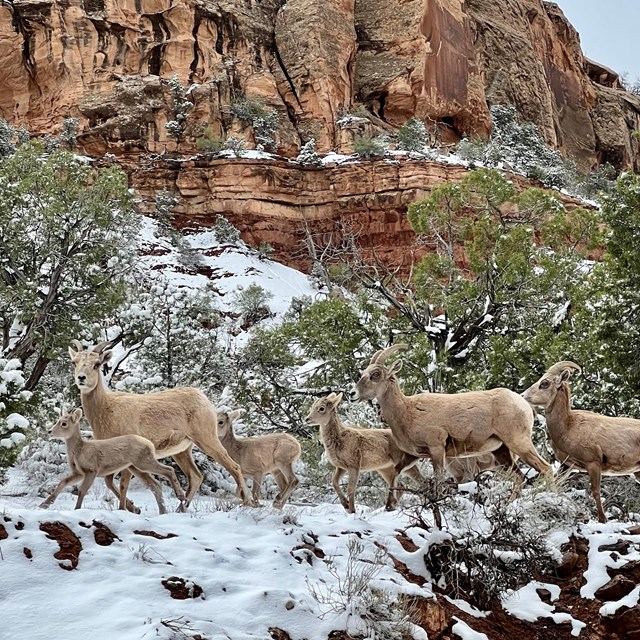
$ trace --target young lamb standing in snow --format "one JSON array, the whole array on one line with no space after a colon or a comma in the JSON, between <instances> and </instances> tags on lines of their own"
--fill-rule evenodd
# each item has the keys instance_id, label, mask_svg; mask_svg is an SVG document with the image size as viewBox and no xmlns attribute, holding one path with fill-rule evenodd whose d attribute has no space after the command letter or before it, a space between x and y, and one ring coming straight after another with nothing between
<instances>
[{"instance_id":1,"label":"young lamb standing in snow","mask_svg":"<svg viewBox=\"0 0 640 640\"><path fill-rule=\"evenodd\" d=\"M240 438L236 437L233 428L233 422L240 416L240 411L236 410L229 413L223 412L218 413L218 435L223 445L231 457L239 464L244 476L252 478L252 494L255 504L259 501L262 478L265 474L271 473L275 479L279 488L279 492L274 501L274 507L281 508L299 483L298 479L293 471L292 464L301 456L301 448L299 443L292 435L284 433L275 433L259 436Z\"/></svg>"},{"instance_id":2,"label":"young lamb standing in snow","mask_svg":"<svg viewBox=\"0 0 640 640\"><path fill-rule=\"evenodd\" d=\"M200 390L190 387L176 388L153 393L141 394L106 391L100 368L110 359L111 351L102 351L110 342L102 342L91 350L84 350L77 339L74 343L77 350L69 347L69 354L75 367L74 378L81 394L82 408L91 424L95 439L104 439L126 434L136 434L148 439L154 444L157 459L171 455L188 478L187 502L191 501L202 482L203 477L193 460L191 450L193 444L228 470L238 485L240 496L246 506L251 503L239 465L228 454L220 442L215 428L217 421L215 407ZM120 477L125 488L131 476L125 469ZM105 479L108 487L118 495L111 482Z\"/></svg>"},{"instance_id":3,"label":"young lamb standing in snow","mask_svg":"<svg viewBox=\"0 0 640 640\"><path fill-rule=\"evenodd\" d=\"M534 384L523 393L524 399L533 405L544 407L547 426L555 456L563 464L588 472L600 522L606 522L606 517L602 506L600 488L602 475L627 475L632 473L640 481L640 420L621 417L609 417L588 411L571 409L571 394L568 380L573 371L582 371L578 365L568 360L554 365Z\"/></svg>"},{"instance_id":4,"label":"young lamb standing in snow","mask_svg":"<svg viewBox=\"0 0 640 640\"><path fill-rule=\"evenodd\" d=\"M150 473L160 475L168 479L180 502L180 509L183 510L185 495L172 468L157 461L153 444L145 438L135 435L124 435L102 440L86 440L82 437L79 424L83 411L79 408L70 413L63 413L49 432L51 436L65 440L67 449L67 458L71 473L60 481L54 491L40 506L47 509L67 485L81 482L75 509L79 509L87 492L97 476L113 476L119 472L131 467L136 475L151 489L157 502L160 514L166 513L160 486ZM121 487L119 496L121 509L125 509L126 487Z\"/></svg>"},{"instance_id":5,"label":"young lamb standing in snow","mask_svg":"<svg viewBox=\"0 0 640 640\"><path fill-rule=\"evenodd\" d=\"M399 450L393 439L391 429L365 429L343 425L338 415L337 408L342 399L342 395L333 393L325 398L316 399L306 419L309 423L319 425L321 438L329 460L335 468L332 483L343 507L351 513L355 513L355 491L360 471L377 471L389 487L386 509L391 511L397 503L394 486L397 475L404 471L418 482L422 482L423 478L418 469L413 466L418 459ZM347 497L342 491L339 480L348 472L348 482Z\"/></svg>"},{"instance_id":6,"label":"young lamb standing in snow","mask_svg":"<svg viewBox=\"0 0 640 640\"><path fill-rule=\"evenodd\" d=\"M404 395L395 375L402 369L402 360L385 367L386 358L408 345L398 344L375 353L360 379L351 389L352 400L378 399L383 420L391 428L395 442L400 449L415 457L430 457L437 478L442 478L446 458L471 457L493 452L498 464L504 464L519 472L515 464L515 456L519 456L540 473L551 474L551 467L537 452L532 442L533 412L521 396L505 388L450 394L424 392L410 396Z\"/></svg>"}]
</instances>

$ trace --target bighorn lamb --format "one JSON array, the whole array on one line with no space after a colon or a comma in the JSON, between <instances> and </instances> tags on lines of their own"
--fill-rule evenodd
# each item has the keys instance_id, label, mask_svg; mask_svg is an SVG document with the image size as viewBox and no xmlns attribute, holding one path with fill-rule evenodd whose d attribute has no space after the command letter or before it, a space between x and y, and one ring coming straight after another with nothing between
<instances>
[{"instance_id":1,"label":"bighorn lamb","mask_svg":"<svg viewBox=\"0 0 640 640\"><path fill-rule=\"evenodd\" d=\"M495 457L493 453L487 453L478 456L470 457L447 458L445 465L447 473L454 479L457 484L473 481L481 473L495 468L497 465Z\"/></svg>"},{"instance_id":2,"label":"bighorn lamb","mask_svg":"<svg viewBox=\"0 0 640 640\"><path fill-rule=\"evenodd\" d=\"M640 420L621 417L609 417L588 411L571 409L571 398L568 380L573 371L581 372L581 368L573 362L563 361L554 365L534 384L523 393L523 398L531 404L544 407L547 427L556 458L562 463L588 472L600 522L607 522L601 500L600 488L602 475L624 475L633 473L640 481Z\"/></svg>"},{"instance_id":3,"label":"bighorn lamb","mask_svg":"<svg viewBox=\"0 0 640 640\"><path fill-rule=\"evenodd\" d=\"M273 433L260 436L238 438L235 434L233 428L233 422L240 416L240 411L236 410L229 413L223 412L218 413L218 437L229 454L240 466L243 476L252 478L252 494L254 502L258 504L262 479L265 474L271 473L274 477L279 488L279 492L274 501L274 507L281 508L299 483L291 465L301 456L301 448L299 443L292 435L284 433Z\"/></svg>"},{"instance_id":4,"label":"bighorn lamb","mask_svg":"<svg viewBox=\"0 0 640 640\"><path fill-rule=\"evenodd\" d=\"M410 396L404 395L395 376L402 369L402 361L398 360L389 366L385 365L387 358L408 345L398 344L376 352L359 380L350 391L353 400L366 400L377 398L383 420L391 429L395 442L400 449L413 456L430 458L437 478L442 478L446 457L470 457L493 452L498 464L508 465L518 472L514 456L518 456L541 473L550 474L551 467L537 452L532 442L533 411L521 396L505 388L451 394L429 393L425 392Z\"/></svg>"},{"instance_id":5,"label":"bighorn lamb","mask_svg":"<svg viewBox=\"0 0 640 640\"><path fill-rule=\"evenodd\" d=\"M83 411L91 423L95 439L104 439L127 434L137 434L150 440L155 446L157 459L171 455L188 478L187 504L191 501L204 478L193 461L191 450L194 443L206 454L226 468L236 481L244 505L250 504L249 495L239 466L228 454L220 442L216 430L217 419L215 408L201 391L190 387L176 388L148 394L137 394L121 392L108 392L105 387L100 368L111 358L111 351L102 351L110 342L103 342L90 350L84 350L77 339L74 343L77 350L69 347L69 353L75 368L74 375L76 384L80 391ZM127 484L130 477L124 470L121 480Z\"/></svg>"},{"instance_id":6,"label":"bighorn lamb","mask_svg":"<svg viewBox=\"0 0 640 640\"><path fill-rule=\"evenodd\" d=\"M355 492L360 471L377 471L389 487L386 509L391 511L397 503L394 487L397 476L404 471L418 482L422 482L423 478L418 469L413 466L418 459L401 451L394 442L390 429L366 429L347 426L341 423L337 410L343 396L332 393L328 397L316 399L306 419L309 423L319 425L321 438L329 460L335 468L332 483L343 507L350 513L355 513ZM341 491L340 480L348 472L348 481L347 496Z\"/></svg>"},{"instance_id":7,"label":"bighorn lamb","mask_svg":"<svg viewBox=\"0 0 640 640\"><path fill-rule=\"evenodd\" d=\"M185 495L172 468L157 461L155 449L151 441L137 435L124 435L102 440L86 440L82 437L79 424L82 417L82 409L77 408L70 413L63 413L49 432L52 437L66 440L67 458L71 473L60 481L54 491L40 506L47 509L67 485L81 482L75 508L79 509L88 490L92 485L96 477L113 476L119 472L131 467L134 472L152 491L157 502L160 515L166 512L161 489L157 482L150 474L160 475L168 479L180 502L180 509L183 509ZM125 508L126 489L121 487L119 496L121 509Z\"/></svg>"}]
</instances>

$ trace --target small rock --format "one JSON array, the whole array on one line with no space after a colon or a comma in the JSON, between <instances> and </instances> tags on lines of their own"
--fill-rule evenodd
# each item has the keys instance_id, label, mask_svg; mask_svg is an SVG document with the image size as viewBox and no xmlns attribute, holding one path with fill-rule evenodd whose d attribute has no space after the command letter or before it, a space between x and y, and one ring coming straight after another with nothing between
<instances>
[{"instance_id":1,"label":"small rock","mask_svg":"<svg viewBox=\"0 0 640 640\"><path fill-rule=\"evenodd\" d=\"M598 549L599 552L611 551L616 552L621 555L624 555L628 554L629 548L632 544L628 541L624 540L620 540L615 543L600 546Z\"/></svg>"},{"instance_id":2,"label":"small rock","mask_svg":"<svg viewBox=\"0 0 640 640\"><path fill-rule=\"evenodd\" d=\"M637 526L629 527L627 530L630 535L640 535L640 525L635 525Z\"/></svg>"},{"instance_id":3,"label":"small rock","mask_svg":"<svg viewBox=\"0 0 640 640\"><path fill-rule=\"evenodd\" d=\"M619 600L630 593L636 586L634 582L628 578L622 575L617 575L610 581L595 592L595 596L598 600L605 601L615 601Z\"/></svg>"},{"instance_id":4,"label":"small rock","mask_svg":"<svg viewBox=\"0 0 640 640\"><path fill-rule=\"evenodd\" d=\"M537 587L536 592L542 601L547 604L551 604L552 602L552 595L550 591L548 589L544 588L538 588Z\"/></svg>"},{"instance_id":5,"label":"small rock","mask_svg":"<svg viewBox=\"0 0 640 640\"><path fill-rule=\"evenodd\" d=\"M630 609L624 608L615 613L610 624L611 631L616 634L621 638L627 639L629 637L628 633L637 633L640 628L640 604Z\"/></svg>"},{"instance_id":6,"label":"small rock","mask_svg":"<svg viewBox=\"0 0 640 640\"><path fill-rule=\"evenodd\" d=\"M32 552L29 548L25 547L23 548L23 552L26 558L30 560L31 560L33 556Z\"/></svg>"},{"instance_id":7,"label":"small rock","mask_svg":"<svg viewBox=\"0 0 640 640\"><path fill-rule=\"evenodd\" d=\"M172 576L161 581L162 585L169 591L172 598L182 600L200 598L203 594L203 589L195 583L176 576Z\"/></svg>"},{"instance_id":8,"label":"small rock","mask_svg":"<svg viewBox=\"0 0 640 640\"><path fill-rule=\"evenodd\" d=\"M0 524L0 540L3 540L8 538L8 534L4 525Z\"/></svg>"},{"instance_id":9,"label":"small rock","mask_svg":"<svg viewBox=\"0 0 640 640\"><path fill-rule=\"evenodd\" d=\"M561 561L556 570L558 576L562 577L566 577L570 576L573 572L580 559L579 554L573 551L567 551L563 556Z\"/></svg>"},{"instance_id":10,"label":"small rock","mask_svg":"<svg viewBox=\"0 0 640 640\"><path fill-rule=\"evenodd\" d=\"M285 604L285 608L288 610L292 610L295 606L295 604L292 600L288 600Z\"/></svg>"}]
</instances>

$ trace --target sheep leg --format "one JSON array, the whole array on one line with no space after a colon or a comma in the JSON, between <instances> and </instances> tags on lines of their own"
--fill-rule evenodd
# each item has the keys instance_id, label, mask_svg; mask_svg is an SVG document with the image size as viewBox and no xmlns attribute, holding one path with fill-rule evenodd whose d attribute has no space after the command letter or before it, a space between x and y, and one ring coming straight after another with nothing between
<instances>
[{"instance_id":1,"label":"sheep leg","mask_svg":"<svg viewBox=\"0 0 640 640\"><path fill-rule=\"evenodd\" d=\"M76 502L75 509L80 509L82 505L85 496L88 490L91 486L97 476L97 471L90 471L85 474L81 484L79 488L77 501Z\"/></svg>"},{"instance_id":2,"label":"sheep leg","mask_svg":"<svg viewBox=\"0 0 640 640\"><path fill-rule=\"evenodd\" d=\"M528 443L522 447L512 445L509 447L512 452L524 460L528 464L542 475L546 475L550 478L553 478L551 466L541 457L535 449L532 444Z\"/></svg>"},{"instance_id":3,"label":"sheep leg","mask_svg":"<svg viewBox=\"0 0 640 640\"><path fill-rule=\"evenodd\" d=\"M136 466L134 467L136 471L135 475L146 485L153 494L158 506L159 514L166 514L166 508L164 502L160 485L149 472L144 471Z\"/></svg>"},{"instance_id":4,"label":"sheep leg","mask_svg":"<svg viewBox=\"0 0 640 640\"><path fill-rule=\"evenodd\" d=\"M514 485L511 497L512 501L519 496L525 481L525 476L517 464L515 456L507 446L503 444L498 449L493 452L496 461L498 465L502 466L510 471L514 474ZM479 471L478 476L483 472Z\"/></svg>"},{"instance_id":5,"label":"sheep leg","mask_svg":"<svg viewBox=\"0 0 640 640\"><path fill-rule=\"evenodd\" d=\"M231 458L217 437L205 441L201 439L196 440L195 443L203 452L225 468L232 476L240 489L241 496L244 506L253 506L239 465Z\"/></svg>"},{"instance_id":6,"label":"sheep leg","mask_svg":"<svg viewBox=\"0 0 640 640\"><path fill-rule=\"evenodd\" d=\"M262 473L257 473L252 476L252 498L255 506L260 506L259 500L260 496L261 486L263 476Z\"/></svg>"},{"instance_id":7,"label":"sheep leg","mask_svg":"<svg viewBox=\"0 0 640 640\"><path fill-rule=\"evenodd\" d=\"M640 483L640 471L636 472L634 474L635 481Z\"/></svg>"},{"instance_id":8,"label":"sheep leg","mask_svg":"<svg viewBox=\"0 0 640 640\"><path fill-rule=\"evenodd\" d=\"M388 467L376 470L388 486L389 489L385 508L388 512L394 510L398 500L394 490L395 481L398 474L397 467Z\"/></svg>"},{"instance_id":9,"label":"sheep leg","mask_svg":"<svg viewBox=\"0 0 640 640\"><path fill-rule=\"evenodd\" d=\"M274 501L274 507L281 508L288 499L299 483L299 481L290 464L281 467L273 473L280 490Z\"/></svg>"},{"instance_id":10,"label":"sheep leg","mask_svg":"<svg viewBox=\"0 0 640 640\"><path fill-rule=\"evenodd\" d=\"M346 472L346 470L341 468L337 467L334 472L332 479L332 484L337 494L339 499L342 506L347 510L349 509L349 505L346 497L342 491L340 485L340 481Z\"/></svg>"},{"instance_id":11,"label":"sheep leg","mask_svg":"<svg viewBox=\"0 0 640 640\"><path fill-rule=\"evenodd\" d=\"M115 487L114 480L114 473L104 477L105 484L108 489L120 500L120 494L119 490ZM122 503L118 504L120 509L126 508L126 510L135 513L139 514L140 510L130 499L126 499L125 507L122 506ZM125 472L130 473L126 470L121 473L121 477Z\"/></svg>"},{"instance_id":12,"label":"sheep leg","mask_svg":"<svg viewBox=\"0 0 640 640\"><path fill-rule=\"evenodd\" d=\"M424 482L424 477L418 468L415 464L410 467L403 469L402 473L409 475L414 481L420 485Z\"/></svg>"},{"instance_id":13,"label":"sheep leg","mask_svg":"<svg viewBox=\"0 0 640 640\"><path fill-rule=\"evenodd\" d=\"M353 467L348 470L348 484L347 489L348 501L348 511L351 513L355 513L355 492L359 476L359 468Z\"/></svg>"},{"instance_id":14,"label":"sheep leg","mask_svg":"<svg viewBox=\"0 0 640 640\"><path fill-rule=\"evenodd\" d=\"M192 453L192 447L188 447L184 451L177 453L172 456L176 463L183 472L187 478L187 493L185 503L185 507L189 507L188 506L202 484L203 476L193 460Z\"/></svg>"},{"instance_id":15,"label":"sheep leg","mask_svg":"<svg viewBox=\"0 0 640 640\"><path fill-rule=\"evenodd\" d=\"M592 494L595 500L598 514L598 518L601 523L603 523L607 521L603 508L601 500L600 485L601 487L601 467L597 464L591 464L586 467L589 475Z\"/></svg>"},{"instance_id":16,"label":"sheep leg","mask_svg":"<svg viewBox=\"0 0 640 640\"><path fill-rule=\"evenodd\" d=\"M79 482L84 476L78 472L72 472L71 474L63 478L58 484L50 496L43 501L39 506L45 509L49 508L65 488L70 485Z\"/></svg>"},{"instance_id":17,"label":"sheep leg","mask_svg":"<svg viewBox=\"0 0 640 640\"><path fill-rule=\"evenodd\" d=\"M121 471L120 478L118 495L119 501L119 508L123 510L127 508L127 501L126 497L131 478L132 478L133 474L130 467ZM137 509L136 513L140 513L140 509L135 508Z\"/></svg>"},{"instance_id":18,"label":"sheep leg","mask_svg":"<svg viewBox=\"0 0 640 640\"><path fill-rule=\"evenodd\" d=\"M155 474L165 478L168 480L180 504L177 510L183 512L185 511L184 503L185 499L185 494L180 485L173 469L169 466L159 462L150 454L148 459L143 461L138 461L136 468L145 472Z\"/></svg>"}]
</instances>

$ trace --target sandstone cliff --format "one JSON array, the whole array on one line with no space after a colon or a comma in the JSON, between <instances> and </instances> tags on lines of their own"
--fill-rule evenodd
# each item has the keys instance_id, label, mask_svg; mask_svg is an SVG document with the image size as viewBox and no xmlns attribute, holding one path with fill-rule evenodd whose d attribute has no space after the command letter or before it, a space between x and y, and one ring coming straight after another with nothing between
<instances>
[{"instance_id":1,"label":"sandstone cliff","mask_svg":"<svg viewBox=\"0 0 640 640\"><path fill-rule=\"evenodd\" d=\"M200 128L205 125L218 134L243 128L230 114L228 104L242 95L259 96L279 112L278 151L291 156L309 137L316 137L320 150L347 148L352 138L335 123L358 103L367 107L375 126L392 130L412 115L438 123L445 140L465 135L486 136L490 130L487 103L514 103L523 117L536 123L548 141L576 157L584 168L606 159L621 167L640 167L638 140L631 135L640 128L640 99L619 89L616 74L583 58L578 35L555 4L530 0L268 0L2 0L0 14L0 116L37 132L56 132L65 116L77 116L81 122L81 144L87 153L175 150L164 126L172 114L166 81L174 72L189 87L194 106L181 151L191 151Z\"/></svg>"}]
</instances>

